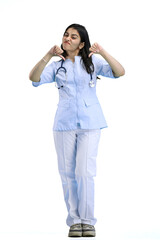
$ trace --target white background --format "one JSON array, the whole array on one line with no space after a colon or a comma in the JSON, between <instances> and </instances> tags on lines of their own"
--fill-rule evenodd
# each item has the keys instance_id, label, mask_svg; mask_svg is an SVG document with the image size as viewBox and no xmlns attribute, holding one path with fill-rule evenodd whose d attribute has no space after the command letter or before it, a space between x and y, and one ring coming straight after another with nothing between
<instances>
[{"instance_id":1,"label":"white background","mask_svg":"<svg viewBox=\"0 0 160 240\"><path fill-rule=\"evenodd\" d=\"M52 127L58 100L58 92L53 84L47 84L37 88L33 87L28 77L30 70L47 52L55 44L60 45L62 36L66 27L74 22L84 25L89 32L91 43L98 42L125 67L126 75L118 79L101 78L97 86L97 93L109 127L102 132L97 161L96 194L96 201L95 214L98 220L96 225L97 235L96 239L160 239L160 125L160 116L159 112L160 98L159 59L160 48L159 21L159 0L133 0L87 1L63 0L59 1L49 0L42 1L34 0L0 0L0 7L0 106L0 235L0 239L46 239L67 239L68 229L65 222L67 213L63 197L61 183L57 168L57 163L52 132Z\"/></svg>"}]
</instances>

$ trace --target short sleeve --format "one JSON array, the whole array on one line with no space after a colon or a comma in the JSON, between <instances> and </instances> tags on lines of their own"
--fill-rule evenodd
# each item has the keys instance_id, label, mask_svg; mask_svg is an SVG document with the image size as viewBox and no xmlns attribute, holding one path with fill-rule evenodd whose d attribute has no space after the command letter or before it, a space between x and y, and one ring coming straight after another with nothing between
<instances>
[{"instance_id":1,"label":"short sleeve","mask_svg":"<svg viewBox=\"0 0 160 240\"><path fill-rule=\"evenodd\" d=\"M32 82L32 85L35 87L37 87L41 85L46 83L50 83L55 82L55 66L56 68L55 64L56 66L55 62L52 62L52 63L45 67L40 76L40 81L38 82Z\"/></svg>"},{"instance_id":2,"label":"short sleeve","mask_svg":"<svg viewBox=\"0 0 160 240\"><path fill-rule=\"evenodd\" d=\"M101 58L97 57L94 55L92 55L92 59L95 69L96 74L99 75L106 77L113 78L118 78L116 77L115 77L111 68L107 61Z\"/></svg>"}]
</instances>

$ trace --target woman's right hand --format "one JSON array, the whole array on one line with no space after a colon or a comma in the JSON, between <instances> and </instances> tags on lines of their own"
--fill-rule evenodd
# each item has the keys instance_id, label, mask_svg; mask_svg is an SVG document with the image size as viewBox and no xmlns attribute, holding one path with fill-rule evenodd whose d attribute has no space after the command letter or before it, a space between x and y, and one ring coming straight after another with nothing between
<instances>
[{"instance_id":1,"label":"woman's right hand","mask_svg":"<svg viewBox=\"0 0 160 240\"><path fill-rule=\"evenodd\" d=\"M50 49L44 57L44 58L41 59L34 67L31 71L29 75L29 79L34 82L39 82L40 80L40 76L43 70L46 65L50 60L53 56L58 56L64 60L66 59L62 56L63 50L58 46L56 45Z\"/></svg>"},{"instance_id":2,"label":"woman's right hand","mask_svg":"<svg viewBox=\"0 0 160 240\"><path fill-rule=\"evenodd\" d=\"M58 56L64 60L65 60L64 56L62 54L64 51L57 45L56 45L49 50L49 54L51 54L53 56Z\"/></svg>"}]
</instances>

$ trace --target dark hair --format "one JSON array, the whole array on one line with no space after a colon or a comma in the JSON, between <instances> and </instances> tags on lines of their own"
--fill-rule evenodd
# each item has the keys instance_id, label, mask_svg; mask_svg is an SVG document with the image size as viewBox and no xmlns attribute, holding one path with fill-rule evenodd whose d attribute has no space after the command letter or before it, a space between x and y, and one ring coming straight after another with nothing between
<instances>
[{"instance_id":1,"label":"dark hair","mask_svg":"<svg viewBox=\"0 0 160 240\"><path fill-rule=\"evenodd\" d=\"M88 33L85 27L79 24L72 24L66 28L65 32L70 28L76 29L78 32L80 36L81 40L81 42L84 42L85 43L83 48L79 50L79 56L83 57L82 58L83 64L87 72L90 74L94 71L94 66L92 62L92 58L87 56L90 54L89 49L91 46ZM65 57L67 56L67 52L64 50L62 44L61 47L63 50L64 51L63 56Z\"/></svg>"}]
</instances>

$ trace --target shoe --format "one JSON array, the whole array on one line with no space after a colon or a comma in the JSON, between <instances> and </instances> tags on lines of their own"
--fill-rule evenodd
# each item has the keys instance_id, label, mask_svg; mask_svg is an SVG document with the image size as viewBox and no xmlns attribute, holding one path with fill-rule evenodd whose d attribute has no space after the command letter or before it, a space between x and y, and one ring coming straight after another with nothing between
<instances>
[{"instance_id":1,"label":"shoe","mask_svg":"<svg viewBox=\"0 0 160 240\"><path fill-rule=\"evenodd\" d=\"M75 224L71 226L69 232L68 237L82 237L82 228L81 224Z\"/></svg>"},{"instance_id":2,"label":"shoe","mask_svg":"<svg viewBox=\"0 0 160 240\"><path fill-rule=\"evenodd\" d=\"M82 224L82 236L85 237L95 237L96 235L96 234L94 226L86 224Z\"/></svg>"}]
</instances>

